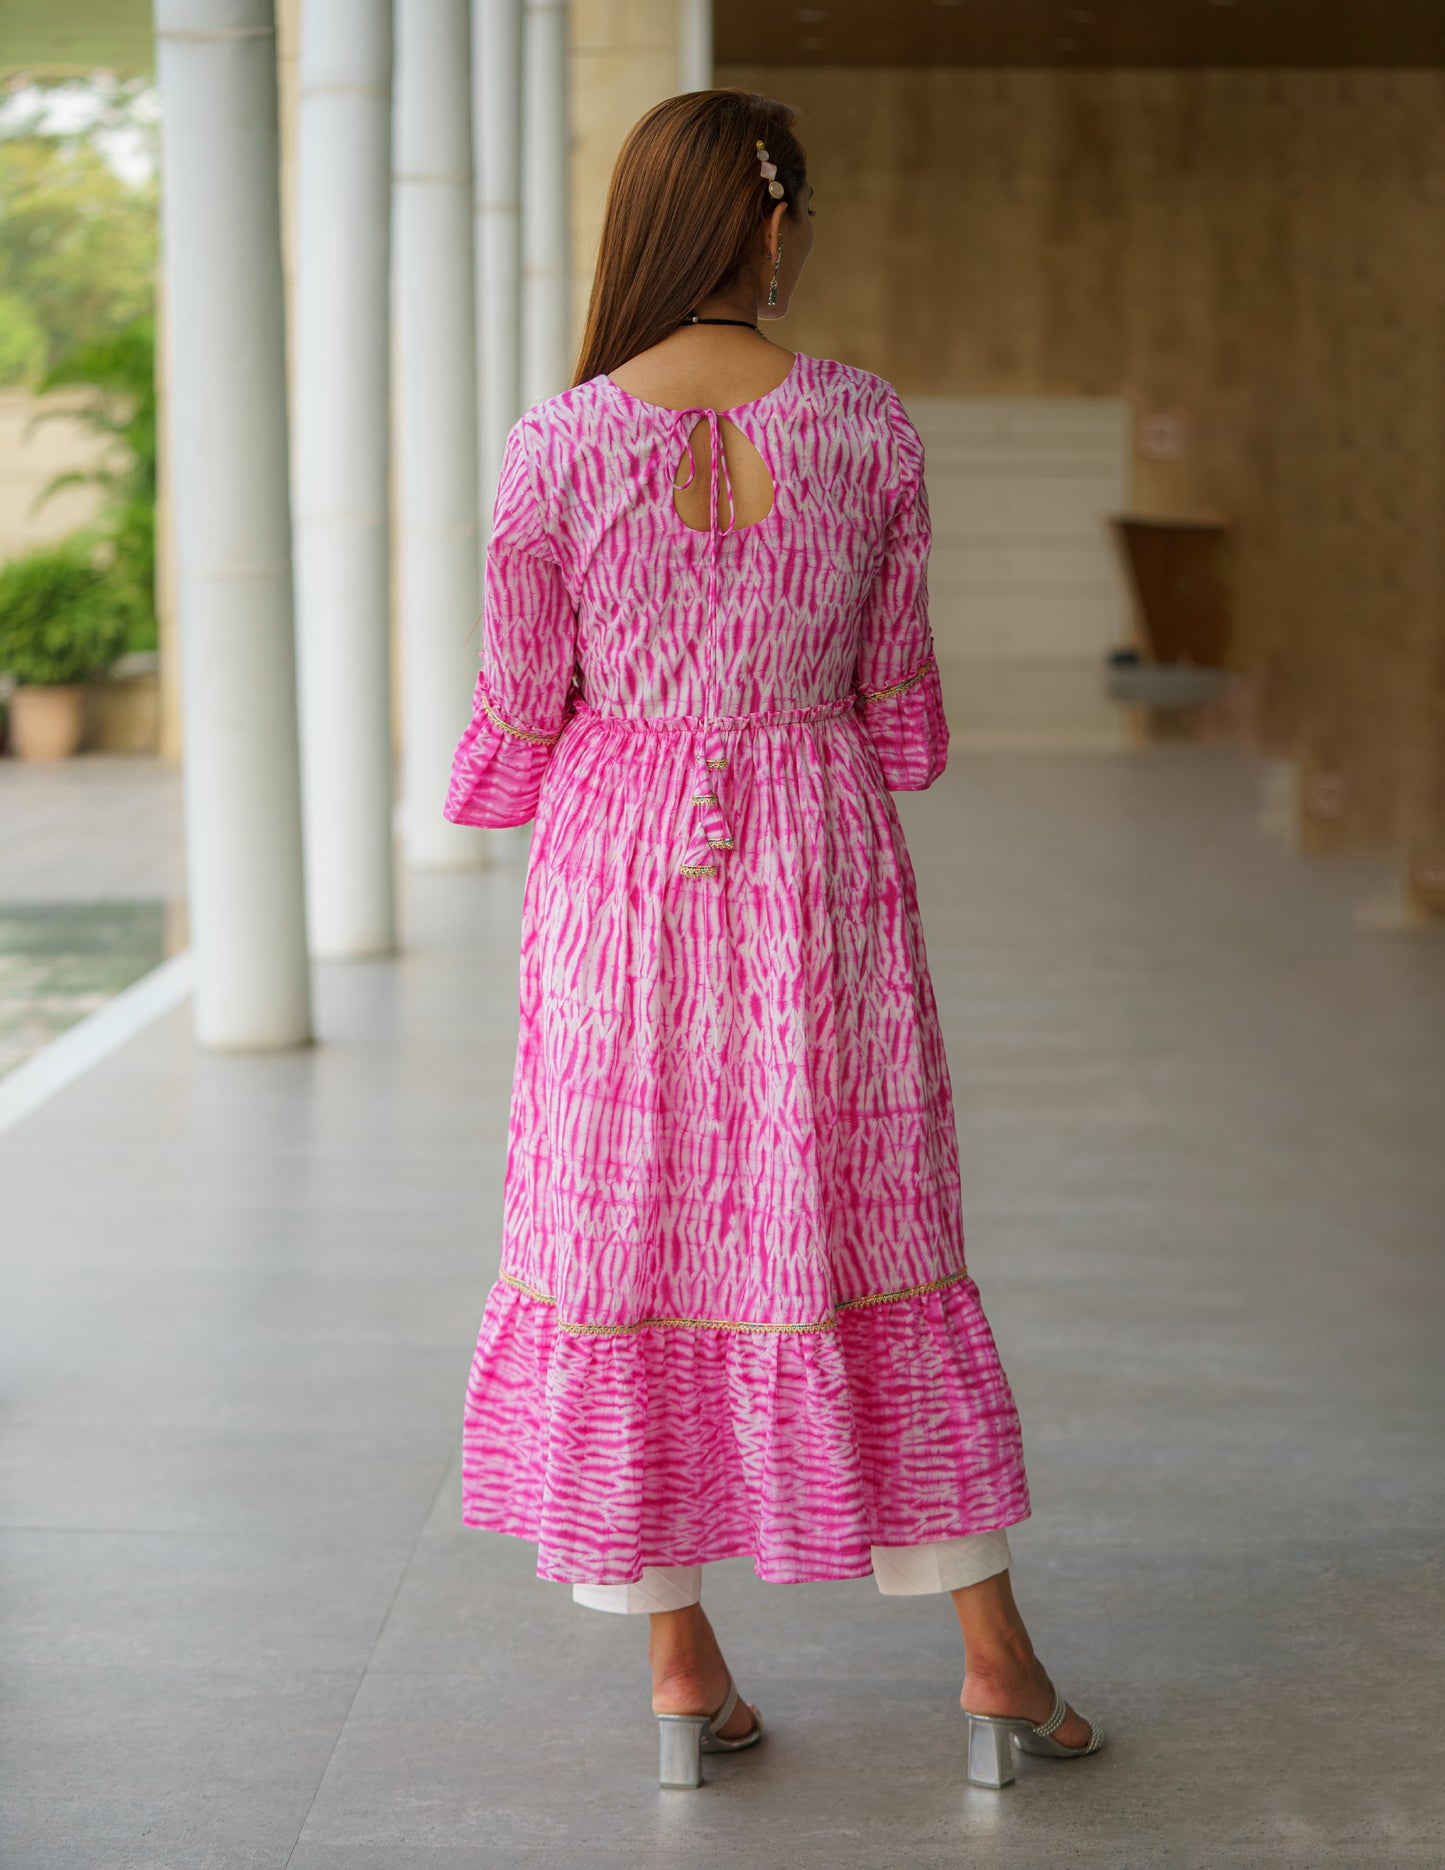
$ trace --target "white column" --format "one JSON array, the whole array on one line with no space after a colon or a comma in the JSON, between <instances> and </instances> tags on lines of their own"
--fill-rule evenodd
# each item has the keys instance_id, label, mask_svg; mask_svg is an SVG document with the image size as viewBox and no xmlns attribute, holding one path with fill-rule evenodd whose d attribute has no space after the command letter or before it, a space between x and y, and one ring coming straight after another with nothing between
<instances>
[{"instance_id":1,"label":"white column","mask_svg":"<svg viewBox=\"0 0 1445 1870\"><path fill-rule=\"evenodd\" d=\"M523 403L528 407L569 387L571 371L570 236L567 0L525 0L524 19L523 152Z\"/></svg>"},{"instance_id":2,"label":"white column","mask_svg":"<svg viewBox=\"0 0 1445 1870\"><path fill-rule=\"evenodd\" d=\"M403 634L403 819L409 863L425 868L470 868L484 862L484 847L474 831L449 824L442 816L453 750L467 722L478 661L479 549L470 87L469 0L397 0L394 303L396 325L397 523Z\"/></svg>"},{"instance_id":3,"label":"white column","mask_svg":"<svg viewBox=\"0 0 1445 1870\"><path fill-rule=\"evenodd\" d=\"M297 1045L310 1037L293 618L274 14L272 0L157 0L155 12L162 111L167 370L185 728L184 768L190 912L197 966L196 1033L204 1047L247 1049Z\"/></svg>"},{"instance_id":4,"label":"white column","mask_svg":"<svg viewBox=\"0 0 1445 1870\"><path fill-rule=\"evenodd\" d=\"M712 0L679 0L679 91L684 92L713 88L713 15Z\"/></svg>"},{"instance_id":5,"label":"white column","mask_svg":"<svg viewBox=\"0 0 1445 1870\"><path fill-rule=\"evenodd\" d=\"M506 435L521 410L521 272L522 0L472 0L474 134L479 413L479 488L483 535L488 531Z\"/></svg>"},{"instance_id":6,"label":"white column","mask_svg":"<svg viewBox=\"0 0 1445 1870\"><path fill-rule=\"evenodd\" d=\"M391 192L391 0L305 0L301 15L298 169L295 506L303 791L307 848L308 920L314 953L342 958L384 953L395 947L390 669L389 469L389 268Z\"/></svg>"}]
</instances>

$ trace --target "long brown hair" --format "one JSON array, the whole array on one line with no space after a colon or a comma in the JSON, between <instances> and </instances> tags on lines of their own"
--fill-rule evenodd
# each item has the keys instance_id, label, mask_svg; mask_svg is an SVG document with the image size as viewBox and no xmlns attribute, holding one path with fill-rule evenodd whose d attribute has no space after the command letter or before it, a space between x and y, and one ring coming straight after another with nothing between
<instances>
[{"instance_id":1,"label":"long brown hair","mask_svg":"<svg viewBox=\"0 0 1445 1870\"><path fill-rule=\"evenodd\" d=\"M777 204L760 173L755 144L763 141L783 186L788 218L798 218L806 186L805 155L793 132L798 112L787 104L742 90L729 88L690 92L663 100L639 120L623 144L610 181L586 326L573 379L574 386L606 372L660 341L702 301L729 282L752 257L758 228Z\"/></svg>"}]
</instances>

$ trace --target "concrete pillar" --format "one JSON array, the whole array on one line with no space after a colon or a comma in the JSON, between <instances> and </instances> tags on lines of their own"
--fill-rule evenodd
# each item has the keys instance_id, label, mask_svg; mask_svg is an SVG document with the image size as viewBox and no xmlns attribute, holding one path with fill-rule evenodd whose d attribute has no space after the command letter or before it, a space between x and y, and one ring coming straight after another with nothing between
<instances>
[{"instance_id":1,"label":"concrete pillar","mask_svg":"<svg viewBox=\"0 0 1445 1870\"><path fill-rule=\"evenodd\" d=\"M295 506L302 763L307 855L308 921L314 953L333 958L387 953L395 946L390 689L389 451L389 277L391 189L391 0L306 0L301 16L295 370Z\"/></svg>"},{"instance_id":2,"label":"concrete pillar","mask_svg":"<svg viewBox=\"0 0 1445 1870\"><path fill-rule=\"evenodd\" d=\"M570 242L568 32L567 0L524 0L523 151L523 403L528 407L567 388L571 373Z\"/></svg>"},{"instance_id":3,"label":"concrete pillar","mask_svg":"<svg viewBox=\"0 0 1445 1870\"><path fill-rule=\"evenodd\" d=\"M679 91L684 92L714 88L713 71L713 13L712 0L679 0Z\"/></svg>"},{"instance_id":4,"label":"concrete pillar","mask_svg":"<svg viewBox=\"0 0 1445 1870\"><path fill-rule=\"evenodd\" d=\"M506 435L521 410L521 324L522 0L472 0L473 84L479 411L479 487L483 534L488 530Z\"/></svg>"},{"instance_id":5,"label":"concrete pillar","mask_svg":"<svg viewBox=\"0 0 1445 1870\"><path fill-rule=\"evenodd\" d=\"M310 1037L293 619L274 12L271 0L157 0L155 11L162 106L167 375L185 719L184 775L190 908L197 967L195 1032L204 1047L247 1049L299 1045Z\"/></svg>"},{"instance_id":6,"label":"concrete pillar","mask_svg":"<svg viewBox=\"0 0 1445 1870\"><path fill-rule=\"evenodd\" d=\"M398 0L396 16L395 239L393 270L397 439L396 526L402 614L403 821L408 862L425 868L471 868L484 862L484 850L475 833L442 817L452 754L468 719L478 660L475 626L480 603L469 0Z\"/></svg>"}]
</instances>

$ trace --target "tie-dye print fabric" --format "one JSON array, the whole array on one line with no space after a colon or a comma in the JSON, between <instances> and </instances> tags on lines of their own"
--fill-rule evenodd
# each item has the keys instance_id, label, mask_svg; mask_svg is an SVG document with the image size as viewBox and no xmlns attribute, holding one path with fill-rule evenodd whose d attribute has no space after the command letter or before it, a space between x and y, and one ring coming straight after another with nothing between
<instances>
[{"instance_id":1,"label":"tie-dye print fabric","mask_svg":"<svg viewBox=\"0 0 1445 1870\"><path fill-rule=\"evenodd\" d=\"M926 788L944 771L948 739L927 613L928 512L921 443L892 386L861 369L799 355L782 386L728 413L772 474L774 506L755 526L691 530L675 511L670 487L688 474L688 436L708 411L658 409L600 376L535 407L512 430L497 499L473 717L457 748L446 814L462 825L534 824L524 893L520 1026L506 1170L501 1277L487 1298L465 1406L464 1522L536 1540L539 1576L568 1581L631 1583L644 1569L751 1555L759 1577L783 1583L868 1574L870 1545L904 1546L1012 1525L1030 1515L1016 1405L965 1260L952 1097L909 859L891 790Z\"/></svg>"}]
</instances>

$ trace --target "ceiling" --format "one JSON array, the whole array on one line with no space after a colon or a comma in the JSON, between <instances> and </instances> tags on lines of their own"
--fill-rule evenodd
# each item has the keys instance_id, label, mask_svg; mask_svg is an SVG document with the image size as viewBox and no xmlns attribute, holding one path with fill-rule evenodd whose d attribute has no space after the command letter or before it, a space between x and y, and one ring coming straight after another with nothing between
<instances>
[{"instance_id":1,"label":"ceiling","mask_svg":"<svg viewBox=\"0 0 1445 1870\"><path fill-rule=\"evenodd\" d=\"M959 0L808 0L715 0L716 54L719 64L890 64L995 67L1228 66L1445 66L1445 0ZM0 69L58 74L103 67L138 73L154 69L150 0L0 0Z\"/></svg>"},{"instance_id":2,"label":"ceiling","mask_svg":"<svg viewBox=\"0 0 1445 1870\"><path fill-rule=\"evenodd\" d=\"M895 0L882 7L874 0L716 0L716 55L720 64L920 65L998 67L1445 66L1445 0Z\"/></svg>"}]
</instances>

